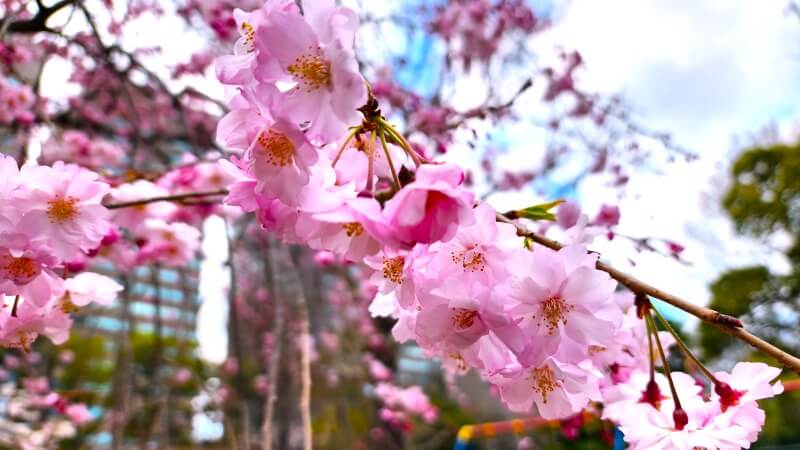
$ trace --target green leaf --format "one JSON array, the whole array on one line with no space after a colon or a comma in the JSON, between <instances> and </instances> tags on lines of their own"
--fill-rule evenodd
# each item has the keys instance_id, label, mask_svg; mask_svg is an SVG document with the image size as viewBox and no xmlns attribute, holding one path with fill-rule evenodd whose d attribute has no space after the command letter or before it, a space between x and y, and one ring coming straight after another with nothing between
<instances>
[{"instance_id":1,"label":"green leaf","mask_svg":"<svg viewBox=\"0 0 800 450\"><path fill-rule=\"evenodd\" d=\"M548 220L552 221L556 220L556 216L552 213L549 210L565 202L565 200L557 200L550 202L531 206L514 212L517 218L524 218L532 220Z\"/></svg>"}]
</instances>

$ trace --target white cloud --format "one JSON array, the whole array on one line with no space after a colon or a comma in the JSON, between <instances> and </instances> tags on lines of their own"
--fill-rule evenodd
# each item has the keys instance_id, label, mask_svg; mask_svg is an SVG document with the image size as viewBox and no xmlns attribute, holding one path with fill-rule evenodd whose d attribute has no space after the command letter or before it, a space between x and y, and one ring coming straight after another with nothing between
<instances>
[{"instance_id":1,"label":"white cloud","mask_svg":"<svg viewBox=\"0 0 800 450\"><path fill-rule=\"evenodd\" d=\"M746 1L681 0L669 2L634 0L577 0L561 6L559 22L536 43L543 50L557 45L581 51L587 66L580 74L581 85L604 93L624 93L649 126L669 131L679 143L696 151L701 159L688 164L676 163L658 169L664 173L634 173L620 203L623 214L620 230L632 235L672 238L687 245L686 257L693 263L687 267L656 255L635 255L622 243L602 245L606 257L646 280L698 303L709 301L708 284L725 268L764 262L780 270L785 261L756 240L735 236L731 225L718 206L729 161L737 149L731 146L735 136L752 133L774 120L784 120L798 113L800 68L798 49L800 26L794 18L784 15L784 0ZM613 192L592 179L581 186L578 193L589 211L595 211L602 202L614 202ZM637 265L633 266L626 263L632 255Z\"/></svg>"}]
</instances>

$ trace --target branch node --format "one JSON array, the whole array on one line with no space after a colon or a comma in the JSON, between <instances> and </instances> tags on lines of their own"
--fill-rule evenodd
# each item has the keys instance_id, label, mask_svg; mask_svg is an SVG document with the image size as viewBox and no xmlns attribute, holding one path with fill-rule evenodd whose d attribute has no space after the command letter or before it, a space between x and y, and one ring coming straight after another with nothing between
<instances>
[{"instance_id":1,"label":"branch node","mask_svg":"<svg viewBox=\"0 0 800 450\"><path fill-rule=\"evenodd\" d=\"M741 320L735 317L725 314L719 312L715 312L714 316L712 317L712 321L721 325L734 328L743 328L744 326Z\"/></svg>"}]
</instances>

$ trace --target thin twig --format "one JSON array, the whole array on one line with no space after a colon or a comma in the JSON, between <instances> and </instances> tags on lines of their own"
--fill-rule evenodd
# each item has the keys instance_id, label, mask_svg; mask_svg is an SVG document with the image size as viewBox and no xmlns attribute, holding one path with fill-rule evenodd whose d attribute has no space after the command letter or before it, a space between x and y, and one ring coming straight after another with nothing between
<instances>
[{"instance_id":1,"label":"thin twig","mask_svg":"<svg viewBox=\"0 0 800 450\"><path fill-rule=\"evenodd\" d=\"M151 203L168 201L179 202L188 199L198 198L202 197L219 196L228 195L228 189L221 189L216 191L196 192L155 197L118 203L110 203L103 205L110 209L118 209L145 205Z\"/></svg>"}]
</instances>

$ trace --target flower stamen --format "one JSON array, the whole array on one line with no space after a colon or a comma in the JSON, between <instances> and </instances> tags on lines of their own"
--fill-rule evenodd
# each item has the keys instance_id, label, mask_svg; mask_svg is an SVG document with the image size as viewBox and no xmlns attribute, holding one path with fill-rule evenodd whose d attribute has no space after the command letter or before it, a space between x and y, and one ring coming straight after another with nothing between
<instances>
[{"instance_id":1,"label":"flower stamen","mask_svg":"<svg viewBox=\"0 0 800 450\"><path fill-rule=\"evenodd\" d=\"M324 56L320 47L310 46L307 53L297 57L292 64L289 65L287 69L294 77L298 84L303 86L307 92L312 92L324 87L329 87L332 81L331 64Z\"/></svg>"},{"instance_id":2,"label":"flower stamen","mask_svg":"<svg viewBox=\"0 0 800 450\"><path fill-rule=\"evenodd\" d=\"M397 284L401 284L403 282L404 256L398 256L394 258L384 258L382 271L384 278Z\"/></svg>"},{"instance_id":3,"label":"flower stamen","mask_svg":"<svg viewBox=\"0 0 800 450\"><path fill-rule=\"evenodd\" d=\"M540 327L543 323L547 327L548 335L552 335L558 328L560 324L567 325L567 314L573 310L574 310L574 305L568 304L564 299L557 295L555 295L544 301L541 306L540 311L541 316L539 322ZM536 314L531 318L536 319Z\"/></svg>"},{"instance_id":4,"label":"flower stamen","mask_svg":"<svg viewBox=\"0 0 800 450\"><path fill-rule=\"evenodd\" d=\"M58 197L47 202L48 206L46 213L51 223L62 224L74 218L78 215L78 206L77 208L78 199L73 197L68 196L66 197Z\"/></svg>"},{"instance_id":5,"label":"flower stamen","mask_svg":"<svg viewBox=\"0 0 800 450\"><path fill-rule=\"evenodd\" d=\"M473 326L475 319L479 316L477 311L461 308L452 308L453 312L451 318L452 325L458 330L464 330L469 328Z\"/></svg>"},{"instance_id":6,"label":"flower stamen","mask_svg":"<svg viewBox=\"0 0 800 450\"><path fill-rule=\"evenodd\" d=\"M345 230L348 237L357 237L364 233L364 226L357 222L349 222L351 223L346 223L342 225Z\"/></svg>"},{"instance_id":7,"label":"flower stamen","mask_svg":"<svg viewBox=\"0 0 800 450\"><path fill-rule=\"evenodd\" d=\"M473 245L466 248L460 252L451 252L451 261L457 265L461 265L464 271L479 272L477 271L483 272L485 269L487 261L485 255L481 252L476 250L476 246Z\"/></svg>"},{"instance_id":8,"label":"flower stamen","mask_svg":"<svg viewBox=\"0 0 800 450\"><path fill-rule=\"evenodd\" d=\"M266 157L267 162L272 165L283 167L293 163L294 159L295 149L294 143L285 134L275 130L271 129L266 132L261 132L257 139L258 148L261 154Z\"/></svg>"},{"instance_id":9,"label":"flower stamen","mask_svg":"<svg viewBox=\"0 0 800 450\"><path fill-rule=\"evenodd\" d=\"M548 395L561 386L561 381L557 379L553 370L548 366L546 365L541 367L532 369L529 379L532 383L532 388L534 391L542 396L543 403L548 403Z\"/></svg>"}]
</instances>

